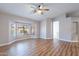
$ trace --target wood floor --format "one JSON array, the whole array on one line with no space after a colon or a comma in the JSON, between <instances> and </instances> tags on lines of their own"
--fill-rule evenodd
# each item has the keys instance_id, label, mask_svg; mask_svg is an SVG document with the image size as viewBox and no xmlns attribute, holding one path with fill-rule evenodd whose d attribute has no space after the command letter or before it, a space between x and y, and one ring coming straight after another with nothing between
<instances>
[{"instance_id":1,"label":"wood floor","mask_svg":"<svg viewBox=\"0 0 79 59\"><path fill-rule=\"evenodd\" d=\"M0 55L5 56L79 56L79 43L77 42L78 43L73 43L61 41L54 40L56 41L49 39L50 40L38 39L27 39L29 40L25 40L17 42L16 42L8 46L0 47Z\"/></svg>"}]
</instances>

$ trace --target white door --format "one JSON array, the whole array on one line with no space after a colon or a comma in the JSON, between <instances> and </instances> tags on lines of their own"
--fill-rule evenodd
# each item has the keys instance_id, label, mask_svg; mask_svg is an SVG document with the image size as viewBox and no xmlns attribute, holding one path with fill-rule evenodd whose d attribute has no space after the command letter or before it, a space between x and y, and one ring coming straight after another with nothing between
<instances>
[{"instance_id":1,"label":"white door","mask_svg":"<svg viewBox=\"0 0 79 59\"><path fill-rule=\"evenodd\" d=\"M53 21L53 39L59 39L59 21Z\"/></svg>"}]
</instances>

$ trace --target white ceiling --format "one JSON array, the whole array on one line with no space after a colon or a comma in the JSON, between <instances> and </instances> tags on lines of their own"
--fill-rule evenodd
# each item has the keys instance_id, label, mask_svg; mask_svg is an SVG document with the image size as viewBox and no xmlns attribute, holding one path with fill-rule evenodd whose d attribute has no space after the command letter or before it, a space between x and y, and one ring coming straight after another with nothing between
<instances>
[{"instance_id":1,"label":"white ceiling","mask_svg":"<svg viewBox=\"0 0 79 59\"><path fill-rule=\"evenodd\" d=\"M44 3L44 5L48 7L50 10L43 15L33 14L32 11L34 9L30 8L30 5L32 5L35 3L30 4L32 3L20 4L21 3L13 4L9 3L11 4L2 4L1 2L0 7L0 11L2 12L6 12L11 14L20 16L25 17L32 18L30 19L38 20L38 21L46 19L50 17L52 18L64 13L69 13L74 12L79 10L79 4L77 3L68 3L70 4L66 3L51 3L47 4L49 3ZM38 4L34 4L36 5L38 5Z\"/></svg>"}]
</instances>

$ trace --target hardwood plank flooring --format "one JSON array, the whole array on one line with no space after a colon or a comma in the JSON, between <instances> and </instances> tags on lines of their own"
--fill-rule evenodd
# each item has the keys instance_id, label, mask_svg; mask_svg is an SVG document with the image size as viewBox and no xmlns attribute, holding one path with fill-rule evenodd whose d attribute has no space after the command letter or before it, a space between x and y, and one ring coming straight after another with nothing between
<instances>
[{"instance_id":1,"label":"hardwood plank flooring","mask_svg":"<svg viewBox=\"0 0 79 59\"><path fill-rule=\"evenodd\" d=\"M73 43L69 42L61 41L56 41L55 39L55 41L51 39L43 40L45 39L27 39L29 40L25 40L19 41L7 46L0 47L0 56L79 56L79 42L71 42Z\"/></svg>"}]
</instances>

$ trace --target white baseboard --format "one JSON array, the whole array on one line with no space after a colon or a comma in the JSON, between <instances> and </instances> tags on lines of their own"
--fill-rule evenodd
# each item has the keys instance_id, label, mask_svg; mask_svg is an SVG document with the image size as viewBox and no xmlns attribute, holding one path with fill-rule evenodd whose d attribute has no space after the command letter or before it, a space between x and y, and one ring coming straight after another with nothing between
<instances>
[{"instance_id":1,"label":"white baseboard","mask_svg":"<svg viewBox=\"0 0 79 59\"><path fill-rule=\"evenodd\" d=\"M17 39L10 42L1 44L0 43L0 47L4 46L9 45L17 41L24 40L26 39ZM27 39L29 39L28 37Z\"/></svg>"},{"instance_id":2,"label":"white baseboard","mask_svg":"<svg viewBox=\"0 0 79 59\"><path fill-rule=\"evenodd\" d=\"M29 39L31 38L26 38L24 39L17 39L7 43L0 44L0 47L4 46L9 45L17 41ZM70 42L79 42L79 41L77 41L65 40L60 39L61 41ZM42 38L40 39L44 39L46 38ZM49 39L48 37L47 39Z\"/></svg>"},{"instance_id":3,"label":"white baseboard","mask_svg":"<svg viewBox=\"0 0 79 59\"><path fill-rule=\"evenodd\" d=\"M60 39L61 41L70 42L79 42L79 41L75 41L69 40Z\"/></svg>"},{"instance_id":4,"label":"white baseboard","mask_svg":"<svg viewBox=\"0 0 79 59\"><path fill-rule=\"evenodd\" d=\"M10 44L8 43L2 43L4 44L0 44L0 47L5 46Z\"/></svg>"}]
</instances>

